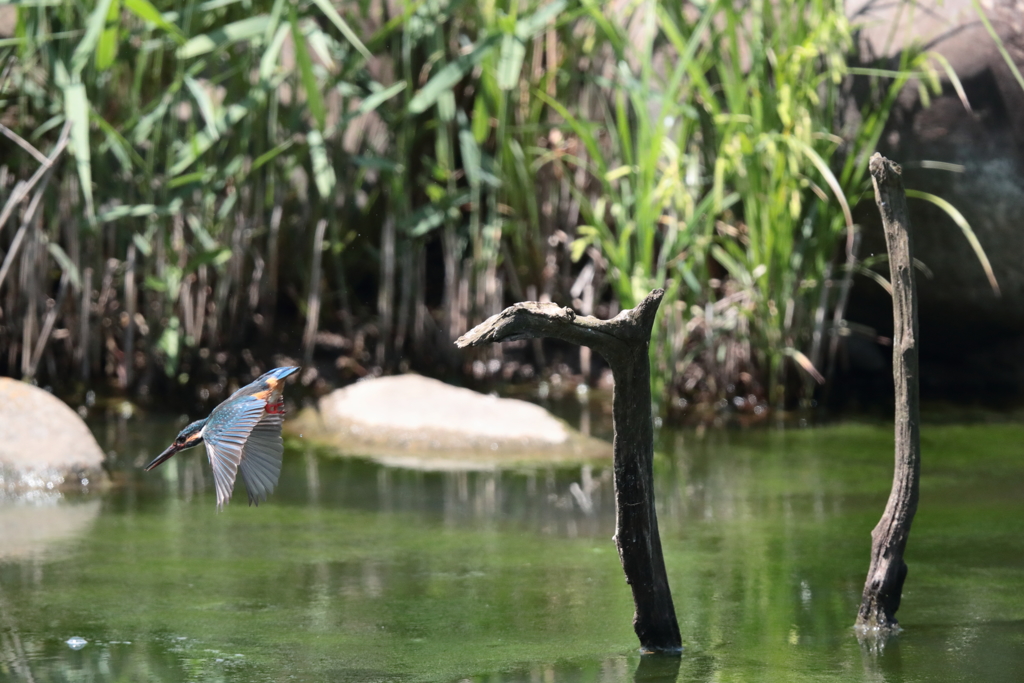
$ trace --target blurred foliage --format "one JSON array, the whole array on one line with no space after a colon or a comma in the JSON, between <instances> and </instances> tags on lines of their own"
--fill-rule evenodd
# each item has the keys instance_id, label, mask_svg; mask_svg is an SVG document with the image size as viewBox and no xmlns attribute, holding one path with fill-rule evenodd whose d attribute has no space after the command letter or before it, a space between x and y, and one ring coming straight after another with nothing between
<instances>
[{"instance_id":1,"label":"blurred foliage","mask_svg":"<svg viewBox=\"0 0 1024 683\"><path fill-rule=\"evenodd\" d=\"M0 367L22 376L108 376L142 393L211 364L243 373L261 370L249 347L299 356L300 321L313 315L303 342L308 359L320 328L341 332L341 378L373 371L460 364L449 342L511 301L537 297L573 304L584 313L614 314L660 285L667 289L652 348L656 396L766 396L783 402L790 366L822 379L826 339L842 332L843 274L859 270L850 206L871 192L865 170L900 89L916 79L925 95L938 89L935 56L909 51L886 70L851 65L852 29L837 1L672 3L659 0L601 3L591 0L377 3L192 0L17 1L14 34L0 40L0 123L28 145L9 143L0 174L0 200L22 207L20 231L0 229L6 264L0 272ZM73 161L40 167L65 125ZM35 211L17 184L43 169ZM872 82L868 99L855 102L849 88L854 75Z\"/></svg>"}]
</instances>

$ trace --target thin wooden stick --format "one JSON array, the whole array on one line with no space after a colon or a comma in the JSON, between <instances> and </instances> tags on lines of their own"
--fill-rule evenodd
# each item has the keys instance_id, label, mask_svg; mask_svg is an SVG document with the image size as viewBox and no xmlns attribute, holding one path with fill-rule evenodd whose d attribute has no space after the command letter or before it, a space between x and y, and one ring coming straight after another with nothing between
<instances>
[{"instance_id":1,"label":"thin wooden stick","mask_svg":"<svg viewBox=\"0 0 1024 683\"><path fill-rule=\"evenodd\" d=\"M80 355L80 372L82 381L86 382L89 378L90 362L89 345L88 347L90 323L92 290L93 269L87 266L83 273L83 283L80 316L79 342L77 351Z\"/></svg>"},{"instance_id":2,"label":"thin wooden stick","mask_svg":"<svg viewBox=\"0 0 1024 683\"><path fill-rule=\"evenodd\" d=\"M6 136L32 155L40 164L47 168L52 164L52 161L44 155L37 149L16 133L2 124L0 124L0 133Z\"/></svg>"},{"instance_id":3,"label":"thin wooden stick","mask_svg":"<svg viewBox=\"0 0 1024 683\"><path fill-rule=\"evenodd\" d=\"M377 306L379 324L380 328L376 351L376 362L378 366L386 367L391 360L394 337L394 312L396 265L396 231L395 220L391 215L385 219L382 229L381 244L380 271L381 275Z\"/></svg>"},{"instance_id":4,"label":"thin wooden stick","mask_svg":"<svg viewBox=\"0 0 1024 683\"><path fill-rule=\"evenodd\" d=\"M444 265L444 285L442 305L444 314L444 332L450 339L458 334L458 312L459 294L458 290L460 280L458 250L458 241L453 227L449 225L447 220L442 233L442 246Z\"/></svg>"},{"instance_id":5,"label":"thin wooden stick","mask_svg":"<svg viewBox=\"0 0 1024 683\"><path fill-rule=\"evenodd\" d=\"M23 320L22 327L21 369L22 377L29 378L30 365L33 337L37 322L37 299L39 287L39 269L35 267L37 240L36 231L33 231L29 243L23 251L21 256L20 275L23 281L23 289L26 301L26 313Z\"/></svg>"},{"instance_id":6,"label":"thin wooden stick","mask_svg":"<svg viewBox=\"0 0 1024 683\"><path fill-rule=\"evenodd\" d=\"M181 312L182 325L185 336L190 338L195 342L197 335L195 329L195 316L192 304L192 282L196 279L194 274L190 274L186 277L182 279L179 288L178 300Z\"/></svg>"},{"instance_id":7,"label":"thin wooden stick","mask_svg":"<svg viewBox=\"0 0 1024 683\"><path fill-rule=\"evenodd\" d=\"M422 247L418 247L418 251L415 262L416 276L416 282L413 321L413 344L416 349L423 349L426 337L426 325L429 315L426 304L426 252Z\"/></svg>"},{"instance_id":8,"label":"thin wooden stick","mask_svg":"<svg viewBox=\"0 0 1024 683\"><path fill-rule=\"evenodd\" d=\"M819 295L819 301L815 311L810 358L812 365L816 368L820 368L825 325L825 316L828 305L830 291L833 287L832 276L833 263L830 259L826 264L822 277L822 283Z\"/></svg>"},{"instance_id":9,"label":"thin wooden stick","mask_svg":"<svg viewBox=\"0 0 1024 683\"><path fill-rule=\"evenodd\" d=\"M227 313L227 328L232 330L231 343L237 343L246 327L238 324L239 301L244 291L243 272L250 239L247 235L250 231L246 229L246 219L240 212L236 214L235 224L232 235L232 250L235 257L230 261L231 283L231 293Z\"/></svg>"},{"instance_id":10,"label":"thin wooden stick","mask_svg":"<svg viewBox=\"0 0 1024 683\"><path fill-rule=\"evenodd\" d=\"M195 344L197 348L201 348L201 342L204 332L204 328L206 320L206 314L208 289L207 276L207 266L204 264L197 269L197 290L196 295L194 333ZM210 344L212 346L216 343L211 337Z\"/></svg>"},{"instance_id":11,"label":"thin wooden stick","mask_svg":"<svg viewBox=\"0 0 1024 683\"><path fill-rule=\"evenodd\" d=\"M128 245L124 286L125 300L125 309L127 316L127 324L124 329L123 348L124 352L122 358L123 370L121 374L122 388L126 388L131 384L134 365L134 350L136 298L135 273L136 269L136 246L133 240Z\"/></svg>"},{"instance_id":12,"label":"thin wooden stick","mask_svg":"<svg viewBox=\"0 0 1024 683\"><path fill-rule=\"evenodd\" d=\"M899 625L894 615L900 606L902 590L908 569L903 557L911 526L918 504L920 469L920 411L917 340L918 332L918 311L908 210L899 166L876 153L869 162L876 200L881 214L887 244L893 293L894 336L893 341L893 370L895 386L895 465L892 489L882 518L872 532L871 561L856 622L857 629L864 631L897 630Z\"/></svg>"},{"instance_id":13,"label":"thin wooden stick","mask_svg":"<svg viewBox=\"0 0 1024 683\"><path fill-rule=\"evenodd\" d=\"M68 142L71 126L71 120L64 125L57 143L47 159L48 163L41 165L28 181L17 185L0 213L0 232L6 223L15 207L28 196L34 187L53 167L53 163L62 153Z\"/></svg>"},{"instance_id":14,"label":"thin wooden stick","mask_svg":"<svg viewBox=\"0 0 1024 683\"><path fill-rule=\"evenodd\" d=\"M28 229L28 223L23 223L14 237L10 245L2 265L0 265L0 285L1 287L13 263L14 258L17 254L21 244Z\"/></svg>"},{"instance_id":15,"label":"thin wooden stick","mask_svg":"<svg viewBox=\"0 0 1024 683\"><path fill-rule=\"evenodd\" d=\"M257 250L253 249L253 267L248 296L248 314L250 318L257 312L260 301L260 286L263 279L265 264L264 260Z\"/></svg>"},{"instance_id":16,"label":"thin wooden stick","mask_svg":"<svg viewBox=\"0 0 1024 683\"><path fill-rule=\"evenodd\" d=\"M303 337L304 367L310 367L315 343L315 339L318 328L321 299L321 267L324 235L327 225L326 219L321 219L316 226L313 251L307 310L307 318L305 330Z\"/></svg>"},{"instance_id":17,"label":"thin wooden stick","mask_svg":"<svg viewBox=\"0 0 1024 683\"><path fill-rule=\"evenodd\" d=\"M99 295L95 309L99 320L101 324L98 329L98 334L93 335L93 347L92 356L93 360L99 367L101 372L106 372L108 367L116 367L116 356L110 352L112 341L109 330L102 324L109 313L110 304L116 295L114 288L114 276L120 264L116 258L107 258L104 263L104 271L100 283ZM103 353L104 349L111 358L110 362L105 362Z\"/></svg>"},{"instance_id":18,"label":"thin wooden stick","mask_svg":"<svg viewBox=\"0 0 1024 683\"><path fill-rule=\"evenodd\" d=\"M46 315L30 361L27 379L35 376L40 360L48 342L55 322L65 298L70 280L70 271L64 271L61 278L56 300L49 300Z\"/></svg>"},{"instance_id":19,"label":"thin wooden stick","mask_svg":"<svg viewBox=\"0 0 1024 683\"><path fill-rule=\"evenodd\" d=\"M861 241L861 231L855 231L848 245L846 268L840 288L840 292L833 317L832 332L829 349L829 355L827 363L827 370L825 374L827 384L831 387L840 338L839 333L845 318L845 312L852 286L853 276L856 270L857 256Z\"/></svg>"},{"instance_id":20,"label":"thin wooden stick","mask_svg":"<svg viewBox=\"0 0 1024 683\"><path fill-rule=\"evenodd\" d=\"M272 211L269 225L268 248L267 295L264 300L268 302L265 314L265 321L266 329L272 329L275 312L277 304L279 269L279 243L280 229L283 216L283 208L278 201Z\"/></svg>"},{"instance_id":21,"label":"thin wooden stick","mask_svg":"<svg viewBox=\"0 0 1024 683\"><path fill-rule=\"evenodd\" d=\"M413 295L414 285L417 275L414 258L415 244L406 244L401 252L399 304L396 318L393 349L396 356L400 358L405 346L405 342L410 326L410 319L413 309Z\"/></svg>"},{"instance_id":22,"label":"thin wooden stick","mask_svg":"<svg viewBox=\"0 0 1024 683\"><path fill-rule=\"evenodd\" d=\"M35 215L51 176L48 168L42 183L34 195L27 208L23 216L21 225L12 242L5 257L3 264L0 267L0 285L1 287L17 253L21 243Z\"/></svg>"}]
</instances>

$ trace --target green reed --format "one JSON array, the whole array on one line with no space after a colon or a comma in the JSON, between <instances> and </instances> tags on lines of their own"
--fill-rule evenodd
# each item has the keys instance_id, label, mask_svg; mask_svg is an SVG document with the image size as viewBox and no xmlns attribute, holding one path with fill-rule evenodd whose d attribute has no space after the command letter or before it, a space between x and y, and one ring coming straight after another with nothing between
<instances>
[{"instance_id":1,"label":"green reed","mask_svg":"<svg viewBox=\"0 0 1024 683\"><path fill-rule=\"evenodd\" d=\"M652 348L656 396L784 395L788 358L813 377L824 373L826 339L842 326L845 273L862 272L849 207L870 192L865 170L900 88L913 80L935 89L939 61L908 51L894 70L850 67L851 28L838 1L735 3L719 0L690 5L654 0L606 4L594 0L510 1L424 0L399 6L395 16L371 3L332 4L329 0L98 0L20 0L14 36L0 40L0 122L27 145L9 144L0 169L0 200L12 209L0 235L5 264L0 267L0 368L33 379L114 377L121 387L141 394L196 374L255 373L271 351L311 360L324 328L346 339L331 346L343 379L372 371L459 365L450 341L513 299L542 298L573 304L585 313L632 306L654 286L667 289ZM875 96L849 121L844 88L853 77L873 79ZM68 150L27 196L16 190L60 143L63 132Z\"/></svg>"},{"instance_id":2,"label":"green reed","mask_svg":"<svg viewBox=\"0 0 1024 683\"><path fill-rule=\"evenodd\" d=\"M583 197L585 223L579 227L573 255L579 260L589 245L597 246L610 267L610 284L622 306L631 306L655 285L668 289L652 349L658 383L674 383L683 394L702 386L705 398L767 392L777 406L785 399L787 359L809 377L824 382L824 337L840 333L845 295L829 273L859 270L851 206L871 193L865 170L900 90L910 81L920 81L925 92L939 88L935 68L947 66L933 55L907 50L897 68L886 72L849 66L853 32L840 3L823 0L736 3L724 0L688 7L666 2L639 2L631 14L612 17L597 3L584 2L585 16L596 25L615 55L614 75L592 75L604 92L602 117L582 117L558 102L537 94L563 116L586 150L586 158L573 160L599 184L599 191ZM854 74L876 78L873 97L852 120L844 120L845 88ZM962 218L958 221L988 272L987 261ZM956 219L960 214L936 197L922 196L941 205ZM823 324L827 310L837 311L830 330ZM656 385L654 396L668 394Z\"/></svg>"}]
</instances>

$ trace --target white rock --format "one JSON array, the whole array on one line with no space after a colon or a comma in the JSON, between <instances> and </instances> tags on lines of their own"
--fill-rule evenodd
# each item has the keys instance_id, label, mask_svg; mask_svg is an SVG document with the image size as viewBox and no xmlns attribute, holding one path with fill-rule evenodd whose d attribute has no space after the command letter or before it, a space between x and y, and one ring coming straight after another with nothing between
<instances>
[{"instance_id":1,"label":"white rock","mask_svg":"<svg viewBox=\"0 0 1024 683\"><path fill-rule=\"evenodd\" d=\"M521 440L556 445L567 443L569 435L565 425L541 407L518 399L499 398L452 386L436 380L416 375L403 375L363 381L334 392L323 399L320 406L325 416L340 418L365 427L408 431L411 435L424 430L446 431L474 440L490 439L494 441Z\"/></svg>"},{"instance_id":2,"label":"white rock","mask_svg":"<svg viewBox=\"0 0 1024 683\"><path fill-rule=\"evenodd\" d=\"M296 422L303 433L331 441L347 454L369 455L393 465L434 469L471 469L490 468L511 462L572 460L610 456L610 444L583 436L541 407L521 400L493 397L417 375L403 375L366 380L335 391L320 400L318 416L307 412Z\"/></svg>"},{"instance_id":3,"label":"white rock","mask_svg":"<svg viewBox=\"0 0 1024 683\"><path fill-rule=\"evenodd\" d=\"M51 490L58 487L80 486L85 479L94 484L106 482L106 475L102 468L104 455L92 434L79 415L58 398L40 388L8 378L0 378L0 427L3 431L3 437L0 441L0 492L7 490L42 489Z\"/></svg>"}]
</instances>

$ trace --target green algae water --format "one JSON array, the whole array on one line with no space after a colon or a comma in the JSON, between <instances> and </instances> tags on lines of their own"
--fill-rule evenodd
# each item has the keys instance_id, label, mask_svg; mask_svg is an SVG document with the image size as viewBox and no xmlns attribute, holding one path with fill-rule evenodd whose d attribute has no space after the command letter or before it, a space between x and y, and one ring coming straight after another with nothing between
<instances>
[{"instance_id":1,"label":"green algae water","mask_svg":"<svg viewBox=\"0 0 1024 683\"><path fill-rule=\"evenodd\" d=\"M892 427L854 425L807 430L660 434L655 468L662 540L685 647L682 658L641 658L631 625L632 603L611 538L615 527L610 466L473 472L423 472L382 467L368 460L333 458L298 439L288 441L281 484L268 503L249 509L241 488L224 513L216 514L211 476L202 449L185 452L151 474L137 470L172 439L178 425L159 422L131 422L97 429L101 444L114 454L116 487L105 494L76 496L42 493L27 499L0 501L0 681L484 681L1018 681L1024 677L1024 428L1010 425L924 426L922 494L906 555L910 570L899 615L904 631L888 641L860 642L852 628L868 562L870 532L884 508L892 476Z\"/></svg>"}]
</instances>

